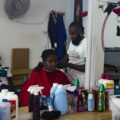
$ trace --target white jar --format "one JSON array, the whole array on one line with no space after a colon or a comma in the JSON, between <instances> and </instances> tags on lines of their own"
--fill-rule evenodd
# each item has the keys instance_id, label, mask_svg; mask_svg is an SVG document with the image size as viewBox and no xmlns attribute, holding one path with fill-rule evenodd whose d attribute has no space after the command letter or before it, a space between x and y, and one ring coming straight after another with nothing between
<instances>
[{"instance_id":1,"label":"white jar","mask_svg":"<svg viewBox=\"0 0 120 120\"><path fill-rule=\"evenodd\" d=\"M8 93L8 89L2 89L0 93L0 102L2 102L2 99L6 99L7 93Z\"/></svg>"},{"instance_id":2,"label":"white jar","mask_svg":"<svg viewBox=\"0 0 120 120\"><path fill-rule=\"evenodd\" d=\"M12 119L14 120L18 120L18 96L13 92L8 92L7 96L6 97L8 101L11 105L12 112L11 113L11 117L16 116Z\"/></svg>"},{"instance_id":3,"label":"white jar","mask_svg":"<svg viewBox=\"0 0 120 120\"><path fill-rule=\"evenodd\" d=\"M10 103L6 101L4 102L0 102L0 120L11 120L10 117ZM4 100L5 100L5 99L4 98Z\"/></svg>"}]
</instances>

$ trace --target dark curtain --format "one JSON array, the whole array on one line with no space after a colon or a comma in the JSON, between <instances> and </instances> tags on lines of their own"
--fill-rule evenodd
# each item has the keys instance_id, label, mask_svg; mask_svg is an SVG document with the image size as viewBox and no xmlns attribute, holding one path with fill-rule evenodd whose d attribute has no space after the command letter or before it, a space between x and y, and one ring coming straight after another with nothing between
<instances>
[{"instance_id":1,"label":"dark curtain","mask_svg":"<svg viewBox=\"0 0 120 120\"><path fill-rule=\"evenodd\" d=\"M80 16L80 12L82 12L82 0L74 0L75 1L75 5L74 9L75 7L74 14L74 21L77 21L78 22L81 27L83 23L82 22L82 17Z\"/></svg>"}]
</instances>

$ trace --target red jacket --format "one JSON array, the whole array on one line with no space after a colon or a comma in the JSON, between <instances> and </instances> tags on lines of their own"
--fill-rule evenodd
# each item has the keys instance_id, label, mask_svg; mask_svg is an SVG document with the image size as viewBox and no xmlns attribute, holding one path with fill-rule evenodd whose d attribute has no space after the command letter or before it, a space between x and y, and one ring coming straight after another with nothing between
<instances>
[{"instance_id":1,"label":"red jacket","mask_svg":"<svg viewBox=\"0 0 120 120\"><path fill-rule=\"evenodd\" d=\"M70 84L70 83L67 77L63 72L59 70L55 70L54 72L46 72L44 68L43 69L39 71L35 71L35 70L33 71L28 79L24 84L20 92L19 97L20 101L22 105L22 106L26 106L28 105L29 95L30 95L28 91L27 91L30 86L33 85L37 85L42 86L45 88L42 90L42 94L48 96L50 96L50 90L52 86L53 83L57 83L65 85L66 84Z\"/></svg>"}]
</instances>

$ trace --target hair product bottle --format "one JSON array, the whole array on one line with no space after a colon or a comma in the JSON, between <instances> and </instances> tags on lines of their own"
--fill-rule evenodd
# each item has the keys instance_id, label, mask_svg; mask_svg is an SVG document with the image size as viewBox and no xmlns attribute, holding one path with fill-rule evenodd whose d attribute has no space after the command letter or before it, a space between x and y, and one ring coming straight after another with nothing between
<instances>
[{"instance_id":1,"label":"hair product bottle","mask_svg":"<svg viewBox=\"0 0 120 120\"><path fill-rule=\"evenodd\" d=\"M30 91L34 94L33 105L33 120L39 120L40 118L40 98L39 91L40 93L43 88L44 90L44 87L41 87L35 86L33 87L32 87Z\"/></svg>"},{"instance_id":2,"label":"hair product bottle","mask_svg":"<svg viewBox=\"0 0 120 120\"><path fill-rule=\"evenodd\" d=\"M0 120L11 120L10 117L10 103L6 100L8 99L3 99L1 103L0 101Z\"/></svg>"},{"instance_id":3,"label":"hair product bottle","mask_svg":"<svg viewBox=\"0 0 120 120\"><path fill-rule=\"evenodd\" d=\"M28 91L30 94L29 98L28 111L31 112L33 111L33 104L34 96L33 91L31 91L32 88L36 86L37 87L39 86L37 85L33 85L29 87L28 90Z\"/></svg>"},{"instance_id":4,"label":"hair product bottle","mask_svg":"<svg viewBox=\"0 0 120 120\"><path fill-rule=\"evenodd\" d=\"M103 112L105 109L105 88L103 84L100 84L99 86L98 99L98 111Z\"/></svg>"},{"instance_id":5,"label":"hair product bottle","mask_svg":"<svg viewBox=\"0 0 120 120\"><path fill-rule=\"evenodd\" d=\"M53 107L54 105L55 92L58 87L58 83L53 83L53 85L51 89L50 90L50 95L52 102Z\"/></svg>"},{"instance_id":6,"label":"hair product bottle","mask_svg":"<svg viewBox=\"0 0 120 120\"><path fill-rule=\"evenodd\" d=\"M8 92L6 98L11 105L12 112L11 113L11 118L15 120L18 120L18 96L13 92Z\"/></svg>"},{"instance_id":7,"label":"hair product bottle","mask_svg":"<svg viewBox=\"0 0 120 120\"><path fill-rule=\"evenodd\" d=\"M64 85L58 85L58 87L55 92L55 96L54 103L55 110L56 110L60 111L62 115L66 114L68 110L68 104L67 97L67 93L63 86Z\"/></svg>"},{"instance_id":8,"label":"hair product bottle","mask_svg":"<svg viewBox=\"0 0 120 120\"><path fill-rule=\"evenodd\" d=\"M39 120L40 118L40 98L39 93L35 92L34 95L33 108L33 120Z\"/></svg>"},{"instance_id":9,"label":"hair product bottle","mask_svg":"<svg viewBox=\"0 0 120 120\"><path fill-rule=\"evenodd\" d=\"M88 94L88 111L94 111L95 109L95 99L94 101L95 97L94 99L94 93L90 92Z\"/></svg>"}]
</instances>

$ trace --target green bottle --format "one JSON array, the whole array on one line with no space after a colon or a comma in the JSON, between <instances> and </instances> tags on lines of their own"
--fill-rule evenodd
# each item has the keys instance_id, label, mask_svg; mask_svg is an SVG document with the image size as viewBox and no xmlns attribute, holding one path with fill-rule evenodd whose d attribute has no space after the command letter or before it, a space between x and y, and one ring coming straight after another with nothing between
<instances>
[{"instance_id":1,"label":"green bottle","mask_svg":"<svg viewBox=\"0 0 120 120\"><path fill-rule=\"evenodd\" d=\"M75 85L78 89L80 86L80 84L79 79L75 79L74 82L74 87Z\"/></svg>"},{"instance_id":2,"label":"green bottle","mask_svg":"<svg viewBox=\"0 0 120 120\"><path fill-rule=\"evenodd\" d=\"M103 112L105 109L105 88L103 84L100 84L99 87L98 100L98 110L99 112Z\"/></svg>"}]
</instances>

